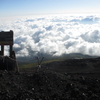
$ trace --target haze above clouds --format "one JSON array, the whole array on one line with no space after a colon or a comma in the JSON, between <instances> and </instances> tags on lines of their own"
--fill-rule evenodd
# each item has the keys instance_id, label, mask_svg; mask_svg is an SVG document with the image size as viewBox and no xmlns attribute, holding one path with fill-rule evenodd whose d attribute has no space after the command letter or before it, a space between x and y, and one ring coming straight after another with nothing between
<instances>
[{"instance_id":1,"label":"haze above clouds","mask_svg":"<svg viewBox=\"0 0 100 100\"><path fill-rule=\"evenodd\" d=\"M93 16L87 15L64 15L57 15L53 16L47 16L35 17L31 17L21 18L16 20L10 21L0 21L0 31L6 31L13 30L14 32L14 49L16 53L17 57L31 57L36 56L38 52L44 54L42 55L55 56L60 56L65 54L74 53L80 53L84 54L93 55L99 56L100 54L100 15L91 15ZM5 51L6 55L7 53L7 48Z\"/></svg>"}]
</instances>

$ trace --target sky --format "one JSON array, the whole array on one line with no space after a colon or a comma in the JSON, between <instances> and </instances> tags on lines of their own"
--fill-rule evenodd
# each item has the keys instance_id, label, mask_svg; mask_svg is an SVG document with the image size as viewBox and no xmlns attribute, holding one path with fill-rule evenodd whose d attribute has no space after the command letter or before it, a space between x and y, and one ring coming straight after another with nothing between
<instances>
[{"instance_id":1,"label":"sky","mask_svg":"<svg viewBox=\"0 0 100 100\"><path fill-rule=\"evenodd\" d=\"M100 0L0 0L0 17L15 16L33 15L34 14L49 14L64 13L100 13Z\"/></svg>"},{"instance_id":2,"label":"sky","mask_svg":"<svg viewBox=\"0 0 100 100\"><path fill-rule=\"evenodd\" d=\"M0 0L0 31L8 31L13 30L14 32L14 50L16 54L17 58L24 58L33 57L37 55L39 53L41 53L46 56L51 57L60 56L65 55L71 53L80 53L89 55L94 56L100 56L100 0ZM5 55L8 55L8 51L9 47L7 45L5 48Z\"/></svg>"}]
</instances>

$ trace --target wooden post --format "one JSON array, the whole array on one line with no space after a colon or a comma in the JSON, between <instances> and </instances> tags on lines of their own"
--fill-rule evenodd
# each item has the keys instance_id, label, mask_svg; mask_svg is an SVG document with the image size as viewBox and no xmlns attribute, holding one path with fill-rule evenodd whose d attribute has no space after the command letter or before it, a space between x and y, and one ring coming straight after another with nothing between
<instances>
[{"instance_id":1,"label":"wooden post","mask_svg":"<svg viewBox=\"0 0 100 100\"><path fill-rule=\"evenodd\" d=\"M12 55L13 47L14 46L10 45L10 55L11 59L12 57L13 53Z\"/></svg>"},{"instance_id":2,"label":"wooden post","mask_svg":"<svg viewBox=\"0 0 100 100\"><path fill-rule=\"evenodd\" d=\"M15 67L15 71L18 72L19 72L18 64L16 60L16 56L14 51L12 52L14 57L13 59L15 60L15 65L14 63Z\"/></svg>"},{"instance_id":3,"label":"wooden post","mask_svg":"<svg viewBox=\"0 0 100 100\"><path fill-rule=\"evenodd\" d=\"M4 45L1 45L1 55L5 56L4 55Z\"/></svg>"}]
</instances>

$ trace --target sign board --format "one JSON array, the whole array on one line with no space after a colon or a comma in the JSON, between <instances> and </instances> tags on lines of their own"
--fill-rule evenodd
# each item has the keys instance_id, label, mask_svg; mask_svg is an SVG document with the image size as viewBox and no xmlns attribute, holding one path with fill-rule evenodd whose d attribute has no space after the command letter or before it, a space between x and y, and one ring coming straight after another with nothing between
<instances>
[{"instance_id":1,"label":"sign board","mask_svg":"<svg viewBox=\"0 0 100 100\"><path fill-rule=\"evenodd\" d=\"M13 45L13 31L9 31L7 32L1 31L0 34L0 45Z\"/></svg>"}]
</instances>

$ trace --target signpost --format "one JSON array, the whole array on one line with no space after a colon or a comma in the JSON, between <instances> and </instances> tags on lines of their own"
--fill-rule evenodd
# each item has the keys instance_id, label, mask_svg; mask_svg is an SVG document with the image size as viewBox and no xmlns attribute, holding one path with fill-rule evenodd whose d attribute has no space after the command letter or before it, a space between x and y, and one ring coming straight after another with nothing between
<instances>
[{"instance_id":1,"label":"signpost","mask_svg":"<svg viewBox=\"0 0 100 100\"><path fill-rule=\"evenodd\" d=\"M16 68L16 71L18 71L18 68L16 58L15 52L13 50L13 31L11 30L7 32L1 31L0 34L0 41L1 49L0 54L2 58L3 56L3 59L6 59L5 63L7 63L6 69L9 70L7 69L12 70L14 69L12 68ZM10 50L9 51L10 55L9 56L11 57L4 56L4 45L9 45L10 46ZM5 65L4 68L3 69L5 69ZM9 63L10 61L10 65ZM2 69L2 67L0 68ZM4 62L3 63L4 65ZM1 64L2 64L2 63L1 62ZM14 64L13 65L13 63L14 63Z\"/></svg>"},{"instance_id":2,"label":"signpost","mask_svg":"<svg viewBox=\"0 0 100 100\"><path fill-rule=\"evenodd\" d=\"M1 31L0 34L0 41L1 49L1 53L0 54L4 56L4 45L10 45L10 57L12 57L12 55L13 47L12 49L13 43L13 31L11 30L7 32Z\"/></svg>"},{"instance_id":3,"label":"signpost","mask_svg":"<svg viewBox=\"0 0 100 100\"><path fill-rule=\"evenodd\" d=\"M7 32L1 31L0 34L0 45L13 45L13 31L9 30L11 31Z\"/></svg>"}]
</instances>

